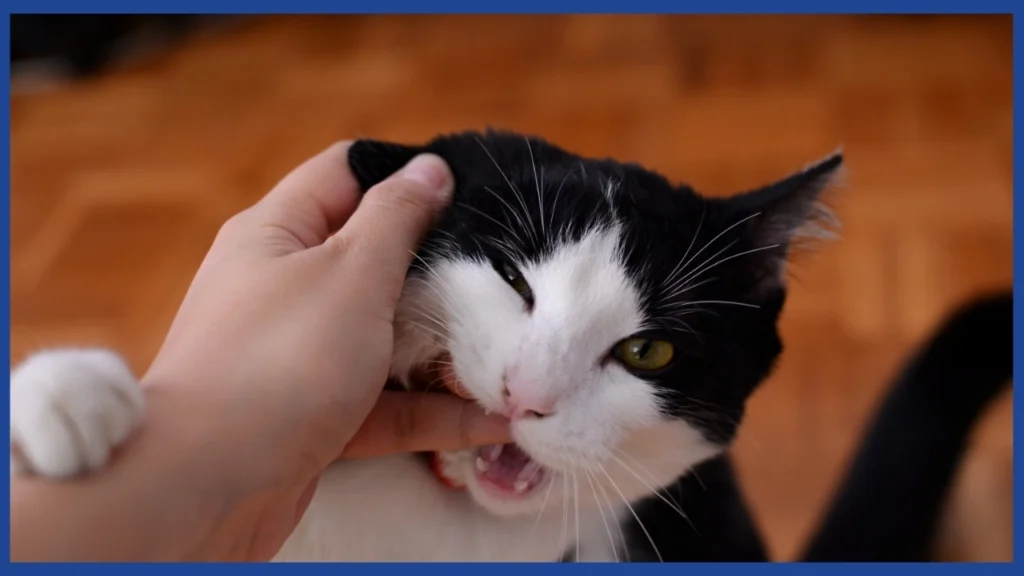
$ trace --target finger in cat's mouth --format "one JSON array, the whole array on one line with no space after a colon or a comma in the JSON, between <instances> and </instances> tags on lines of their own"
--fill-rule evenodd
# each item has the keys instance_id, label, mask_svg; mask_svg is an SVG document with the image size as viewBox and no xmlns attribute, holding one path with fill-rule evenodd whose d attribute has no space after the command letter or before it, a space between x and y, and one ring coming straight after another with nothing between
<instances>
[{"instance_id":1,"label":"finger in cat's mouth","mask_svg":"<svg viewBox=\"0 0 1024 576\"><path fill-rule=\"evenodd\" d=\"M473 474L477 484L494 496L504 499L524 499L529 497L550 478L551 471L535 460L514 442L480 447L473 450L474 462ZM475 399L460 383L454 373L451 354L445 353L424 364L413 378L414 385L424 391L446 392L470 401Z\"/></svg>"},{"instance_id":2,"label":"finger in cat's mouth","mask_svg":"<svg viewBox=\"0 0 1024 576\"><path fill-rule=\"evenodd\" d=\"M506 499L519 499L528 497L548 480L549 472L544 466L536 461L515 443L485 446L475 450L475 479L480 486L497 496Z\"/></svg>"}]
</instances>

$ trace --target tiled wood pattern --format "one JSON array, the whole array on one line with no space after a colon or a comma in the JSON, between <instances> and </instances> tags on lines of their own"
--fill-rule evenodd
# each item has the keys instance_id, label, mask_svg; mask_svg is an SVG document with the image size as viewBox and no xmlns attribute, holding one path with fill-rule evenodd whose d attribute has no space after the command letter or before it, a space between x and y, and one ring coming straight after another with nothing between
<instances>
[{"instance_id":1,"label":"tiled wood pattern","mask_svg":"<svg viewBox=\"0 0 1024 576\"><path fill-rule=\"evenodd\" d=\"M402 141L422 141L440 132L493 125L542 134L577 152L637 160L711 194L733 193L784 174L843 146L848 155L849 179L836 201L844 226L842 240L800 258L782 328L789 347L777 372L754 399L737 451L744 483L777 558L791 558L822 506L885 382L907 352L952 305L980 290L1010 286L1012 233L1011 28L1010 17L631 17L424 16L420 17L281 17L256 19L197 35L175 51L89 81L11 98L12 360L40 346L62 343L101 343L120 347L138 370L145 369L220 221L257 199L292 167L336 139L363 135ZM944 553L949 558L1010 558L1010 457L1012 418L1007 400L982 434L961 488Z\"/></svg>"}]
</instances>

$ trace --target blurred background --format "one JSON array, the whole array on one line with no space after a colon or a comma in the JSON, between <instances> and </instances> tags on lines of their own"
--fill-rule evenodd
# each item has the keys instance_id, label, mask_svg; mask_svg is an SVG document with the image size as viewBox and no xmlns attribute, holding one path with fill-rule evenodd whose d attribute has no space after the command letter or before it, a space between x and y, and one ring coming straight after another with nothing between
<instances>
[{"instance_id":1,"label":"blurred background","mask_svg":"<svg viewBox=\"0 0 1024 576\"><path fill-rule=\"evenodd\" d=\"M1012 17L726 16L364 16L207 18L171 17L12 17L11 184L11 361L41 347L60 344L101 344L120 348L137 371L144 372L214 234L224 219L254 202L291 168L336 140L361 136L419 143L441 132L495 126L541 135L577 153L634 160L712 195L737 192L782 176L843 146L848 158L849 184L837 198L843 238L799 259L781 329L788 348L776 373L754 398L736 449L740 474L774 557L787 560L797 552L828 497L889 378L919 341L956 305L977 293L1012 286ZM1012 414L1009 396L998 403L977 432L949 507L938 553L943 560L1012 560Z\"/></svg>"}]
</instances>

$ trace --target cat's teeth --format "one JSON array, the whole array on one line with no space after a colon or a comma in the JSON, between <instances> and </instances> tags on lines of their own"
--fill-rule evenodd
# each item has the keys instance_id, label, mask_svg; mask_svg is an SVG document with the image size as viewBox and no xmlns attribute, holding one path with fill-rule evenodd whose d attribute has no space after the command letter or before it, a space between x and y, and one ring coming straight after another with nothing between
<instances>
[{"instance_id":1,"label":"cat's teeth","mask_svg":"<svg viewBox=\"0 0 1024 576\"><path fill-rule=\"evenodd\" d=\"M504 444L497 444L486 447L482 450L482 455L485 460L489 462L493 462L497 460L501 455L504 448Z\"/></svg>"},{"instance_id":2,"label":"cat's teeth","mask_svg":"<svg viewBox=\"0 0 1024 576\"><path fill-rule=\"evenodd\" d=\"M518 482L528 482L534 478L540 471L541 465L534 461L530 461L518 474L516 479L518 485Z\"/></svg>"},{"instance_id":3,"label":"cat's teeth","mask_svg":"<svg viewBox=\"0 0 1024 576\"><path fill-rule=\"evenodd\" d=\"M482 458L478 456L476 459L476 467L479 471L483 472L487 471L489 467L489 463Z\"/></svg>"},{"instance_id":4,"label":"cat's teeth","mask_svg":"<svg viewBox=\"0 0 1024 576\"><path fill-rule=\"evenodd\" d=\"M512 485L516 493L520 493L525 492L528 486L527 480L518 480Z\"/></svg>"}]
</instances>

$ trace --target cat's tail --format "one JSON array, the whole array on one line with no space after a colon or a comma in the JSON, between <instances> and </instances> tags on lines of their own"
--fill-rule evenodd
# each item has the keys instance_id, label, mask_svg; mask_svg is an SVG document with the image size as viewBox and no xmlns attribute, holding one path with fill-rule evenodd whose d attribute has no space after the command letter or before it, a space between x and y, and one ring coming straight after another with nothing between
<instances>
[{"instance_id":1,"label":"cat's tail","mask_svg":"<svg viewBox=\"0 0 1024 576\"><path fill-rule=\"evenodd\" d=\"M948 318L916 354L891 386L852 463L845 480L802 557L801 561L859 562L864 561L930 561L932 546L945 501L971 432L990 401L1010 386L1012 375L1013 303L1010 291L974 300Z\"/></svg>"}]
</instances>

